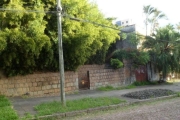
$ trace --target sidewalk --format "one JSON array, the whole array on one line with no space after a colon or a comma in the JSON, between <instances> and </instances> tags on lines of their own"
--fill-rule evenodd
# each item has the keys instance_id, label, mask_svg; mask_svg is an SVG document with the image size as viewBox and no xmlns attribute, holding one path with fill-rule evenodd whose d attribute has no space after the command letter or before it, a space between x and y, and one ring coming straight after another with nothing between
<instances>
[{"instance_id":1,"label":"sidewalk","mask_svg":"<svg viewBox=\"0 0 180 120\"><path fill-rule=\"evenodd\" d=\"M137 99L133 99L122 97L121 95L131 92L144 90L147 89L168 89L177 92L179 91L180 93L180 83L175 83L171 85L162 85L148 86L144 86L131 89L118 90L110 91L106 91L88 90L82 90L77 94L70 95L66 95L66 100L79 99L87 97L117 97L126 100L128 102L133 102L138 101ZM46 102L52 101L56 100L56 101L60 100L60 96L52 96L54 97L50 97L32 98L24 98L20 97L8 98L11 100L14 107L14 108L17 112L20 117L24 116L25 113L29 113L33 115L37 113L36 112L33 108L33 106L35 106L41 103Z\"/></svg>"}]
</instances>

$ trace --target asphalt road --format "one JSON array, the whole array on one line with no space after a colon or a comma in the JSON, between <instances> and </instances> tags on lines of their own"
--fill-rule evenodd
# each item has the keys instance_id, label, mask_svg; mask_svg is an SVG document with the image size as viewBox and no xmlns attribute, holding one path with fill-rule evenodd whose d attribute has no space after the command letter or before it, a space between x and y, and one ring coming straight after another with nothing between
<instances>
[{"instance_id":1,"label":"asphalt road","mask_svg":"<svg viewBox=\"0 0 180 120\"><path fill-rule=\"evenodd\" d=\"M65 120L103 120L180 120L180 96L179 98L175 98L171 99L162 100L150 103L145 103L137 105L131 106L124 108L120 108L116 110L112 110L108 111L100 112L92 114L84 115L76 117L70 118L66 118Z\"/></svg>"}]
</instances>

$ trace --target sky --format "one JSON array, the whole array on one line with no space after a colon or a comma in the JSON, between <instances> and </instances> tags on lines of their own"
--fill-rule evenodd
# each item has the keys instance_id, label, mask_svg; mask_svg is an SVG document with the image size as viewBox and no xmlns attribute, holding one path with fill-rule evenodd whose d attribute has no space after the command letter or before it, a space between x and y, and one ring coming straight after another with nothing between
<instances>
[{"instance_id":1,"label":"sky","mask_svg":"<svg viewBox=\"0 0 180 120\"><path fill-rule=\"evenodd\" d=\"M169 20L161 20L160 22L160 26L164 26L170 23L172 24L176 24L180 22L180 0L89 0L97 3L99 10L107 17L114 17L118 19L116 20L132 19L133 22L141 27L144 27L143 20L144 22L143 15L143 6L150 5L160 10L164 13L165 13L168 19Z\"/></svg>"}]
</instances>

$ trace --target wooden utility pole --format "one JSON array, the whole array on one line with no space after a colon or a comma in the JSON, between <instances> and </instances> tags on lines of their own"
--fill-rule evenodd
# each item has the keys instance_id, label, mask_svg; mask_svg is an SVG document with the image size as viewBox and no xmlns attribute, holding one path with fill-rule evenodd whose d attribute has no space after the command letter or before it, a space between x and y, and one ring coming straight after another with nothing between
<instances>
[{"instance_id":1,"label":"wooden utility pole","mask_svg":"<svg viewBox=\"0 0 180 120\"><path fill-rule=\"evenodd\" d=\"M65 92L64 87L65 82L64 71L64 64L63 53L62 38L62 25L61 21L62 13L61 1L59 0L57 0L57 17L58 33L58 39L59 55L59 63L60 79L60 85L61 97L61 101L64 107L65 106L66 106Z\"/></svg>"}]
</instances>

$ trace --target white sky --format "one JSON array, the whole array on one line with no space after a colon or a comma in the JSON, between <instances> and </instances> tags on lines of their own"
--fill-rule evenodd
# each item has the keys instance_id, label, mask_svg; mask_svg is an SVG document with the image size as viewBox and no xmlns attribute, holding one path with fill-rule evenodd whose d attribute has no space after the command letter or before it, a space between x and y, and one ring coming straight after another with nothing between
<instances>
[{"instance_id":1,"label":"white sky","mask_svg":"<svg viewBox=\"0 0 180 120\"><path fill-rule=\"evenodd\" d=\"M169 23L174 24L178 24L176 23L180 22L180 0L91 0L89 1L94 1L98 6L100 11L107 17L115 17L118 19L116 20L132 19L132 21L136 24L141 25L139 26L144 26L143 23L143 6L145 5L149 5L149 4L156 8L160 10L167 15L168 19L169 20L161 20L160 22L161 26L163 26Z\"/></svg>"}]
</instances>

